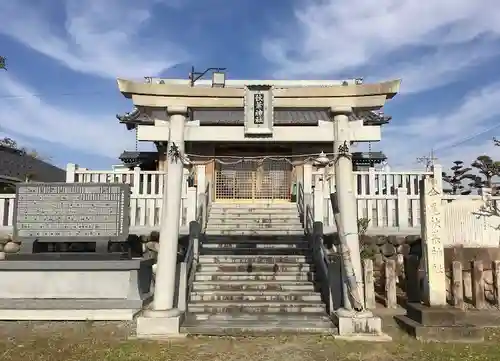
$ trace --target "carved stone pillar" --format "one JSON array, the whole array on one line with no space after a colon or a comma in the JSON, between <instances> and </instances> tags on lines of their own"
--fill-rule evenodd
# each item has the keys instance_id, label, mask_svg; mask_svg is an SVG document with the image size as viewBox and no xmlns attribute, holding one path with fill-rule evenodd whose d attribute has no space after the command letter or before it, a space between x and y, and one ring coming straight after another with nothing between
<instances>
[{"instance_id":1,"label":"carved stone pillar","mask_svg":"<svg viewBox=\"0 0 500 361\"><path fill-rule=\"evenodd\" d=\"M334 153L341 153L336 155L335 168L335 180L338 203L343 225L343 229L348 246L352 264L358 287L358 293L362 299L360 301L364 305L364 292L358 232L357 221L357 207L353 184L353 167L350 146L350 128L348 115L352 112L352 108L340 109L331 109L333 115L334 125ZM347 309L352 309L350 300L347 296L347 289L344 287L344 307Z\"/></svg>"},{"instance_id":2,"label":"carved stone pillar","mask_svg":"<svg viewBox=\"0 0 500 361\"><path fill-rule=\"evenodd\" d=\"M160 227L160 234L159 247L156 276L156 281L154 301L154 310L171 310L174 306L174 299L176 283L176 269L180 222L180 214L183 174L183 159L176 157L176 152L181 155L184 154L184 130L187 114L187 107L168 108L170 132L167 154L168 169L164 189L162 215Z\"/></svg>"},{"instance_id":3,"label":"carved stone pillar","mask_svg":"<svg viewBox=\"0 0 500 361\"><path fill-rule=\"evenodd\" d=\"M446 280L444 264L444 250L442 228L443 219L442 208L442 187L441 182L433 178L428 178L420 181L420 197L421 219L424 265L425 263L424 301L429 306L446 306Z\"/></svg>"}]
</instances>

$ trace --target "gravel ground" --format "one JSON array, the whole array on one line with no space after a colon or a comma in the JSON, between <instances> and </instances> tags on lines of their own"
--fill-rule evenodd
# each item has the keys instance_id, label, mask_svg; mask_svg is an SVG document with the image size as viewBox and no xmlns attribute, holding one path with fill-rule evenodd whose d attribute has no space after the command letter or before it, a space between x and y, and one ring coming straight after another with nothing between
<instances>
[{"instance_id":1,"label":"gravel ground","mask_svg":"<svg viewBox=\"0 0 500 361\"><path fill-rule=\"evenodd\" d=\"M393 333L394 341L387 343L368 343L339 341L327 336L314 336L310 335L251 338L215 337L191 337L170 341L157 342L133 340L134 324L130 322L96 322L92 323L40 322L0 322L0 361L100 361L104 360L137 361L175 360L182 361L213 360L236 361L253 360L299 361L350 360L388 361L395 360L450 361L459 360L500 360L500 351L498 347L500 333L493 330L489 331L488 341L481 344L424 344L397 333Z\"/></svg>"}]
</instances>

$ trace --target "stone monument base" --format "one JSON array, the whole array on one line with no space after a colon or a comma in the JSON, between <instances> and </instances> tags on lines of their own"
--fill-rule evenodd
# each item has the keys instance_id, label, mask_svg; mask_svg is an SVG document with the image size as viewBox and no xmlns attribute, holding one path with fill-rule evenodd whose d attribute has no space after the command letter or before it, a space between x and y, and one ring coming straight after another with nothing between
<instances>
[{"instance_id":1,"label":"stone monument base","mask_svg":"<svg viewBox=\"0 0 500 361\"><path fill-rule=\"evenodd\" d=\"M78 300L61 300L49 299L45 300L27 299L20 299L12 300L0 299L0 320L13 321L120 321L133 320L134 316L142 309L143 302L139 302L123 300L104 300L100 299Z\"/></svg>"},{"instance_id":2,"label":"stone monument base","mask_svg":"<svg viewBox=\"0 0 500 361\"><path fill-rule=\"evenodd\" d=\"M0 271L3 275L0 279L0 320L17 320L78 321L93 320L98 321L131 320L152 297L151 287L153 259L106 260L99 256L92 260L92 256L76 257L72 260L48 260L45 256L38 254L20 256L19 260L5 260L0 262Z\"/></svg>"},{"instance_id":3,"label":"stone monument base","mask_svg":"<svg viewBox=\"0 0 500 361\"><path fill-rule=\"evenodd\" d=\"M339 334L334 338L349 340L383 341L391 341L392 339L390 336L382 332L382 322L380 317L374 316L371 311L364 310L366 311L357 312L352 310L340 309L335 312L335 317L337 322Z\"/></svg>"},{"instance_id":4,"label":"stone monument base","mask_svg":"<svg viewBox=\"0 0 500 361\"><path fill-rule=\"evenodd\" d=\"M184 312L177 309L173 309L171 310L160 311L150 310L144 310L137 318L136 337L140 339L161 339L185 337L186 335L180 333L180 326L184 319Z\"/></svg>"},{"instance_id":5,"label":"stone monument base","mask_svg":"<svg viewBox=\"0 0 500 361\"><path fill-rule=\"evenodd\" d=\"M466 312L462 310L449 306L437 307L431 307L417 303L408 303L406 315L400 315L395 317L398 324L402 329L410 335L421 341L452 342L479 342L484 341L484 328L466 323Z\"/></svg>"}]
</instances>

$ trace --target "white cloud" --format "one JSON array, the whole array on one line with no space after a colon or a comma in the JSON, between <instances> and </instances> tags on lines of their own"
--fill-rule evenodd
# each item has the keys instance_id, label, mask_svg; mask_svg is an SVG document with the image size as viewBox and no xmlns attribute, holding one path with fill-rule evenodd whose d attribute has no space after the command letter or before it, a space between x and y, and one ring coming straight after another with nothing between
<instances>
[{"instance_id":1,"label":"white cloud","mask_svg":"<svg viewBox=\"0 0 500 361\"><path fill-rule=\"evenodd\" d=\"M0 1L0 32L11 37L32 49L58 61L72 70L108 78L125 77L137 78L156 75L169 68L186 60L188 56L183 49L164 38L156 38L152 35L146 36L141 32L151 18L153 5L160 2L168 5L179 6L182 0L146 0L142 1L126 0L70 0L58 1L54 0L43 2L45 7L33 5L32 1L18 0L14 1ZM63 29L58 28L60 21L56 21L54 12L63 9L65 16Z\"/></svg>"},{"instance_id":2,"label":"white cloud","mask_svg":"<svg viewBox=\"0 0 500 361\"><path fill-rule=\"evenodd\" d=\"M422 91L452 81L462 74L465 69L497 54L500 48L500 3L496 0L377 0L301 0L295 11L295 20L285 28L286 33L263 41L263 54L278 68L276 76L314 76L318 77L371 75L376 78L387 77L403 77L402 92ZM359 73L367 70L367 74Z\"/></svg>"},{"instance_id":3,"label":"white cloud","mask_svg":"<svg viewBox=\"0 0 500 361\"><path fill-rule=\"evenodd\" d=\"M0 1L0 33L5 35L77 72L107 78L125 77L136 78L157 74L185 60L187 55L185 51L154 32L144 36L144 30L152 16L153 6L165 5L169 7L180 7L185 0L145 0L141 1L127 0L55 0L44 2L18 0L14 1ZM134 144L134 135L115 119L116 108L96 113L91 105L80 105L78 109L62 106L56 101L52 103L34 95L38 93L37 89L22 83L10 71L0 74L0 132L4 135L10 135L24 145L35 147L38 141L55 143L77 151L115 159L123 150L132 148ZM71 163L73 154L69 153L67 161Z\"/></svg>"},{"instance_id":4,"label":"white cloud","mask_svg":"<svg viewBox=\"0 0 500 361\"><path fill-rule=\"evenodd\" d=\"M500 98L500 81L486 86L478 90L474 90L462 99L460 99L452 110L438 112L408 119L402 124L398 124L398 120L394 119L392 123L384 129L380 146L389 158L390 163L404 167L414 163L416 158L428 155L433 148L442 166L449 166L453 160L462 160L468 164L479 155L487 154L496 159L500 159L500 148L493 145L492 138L500 135L500 109L498 105Z\"/></svg>"},{"instance_id":5,"label":"white cloud","mask_svg":"<svg viewBox=\"0 0 500 361\"><path fill-rule=\"evenodd\" d=\"M276 67L275 77L340 78L364 76L368 81L402 77L401 94L407 94L428 91L461 79L467 79L468 71L500 55L500 2L496 0L378 0L297 0L293 20L281 28L282 33L265 38L262 45L262 53ZM389 163L399 169L417 168L416 158L428 154L432 148L437 149L436 155L444 166L459 158L468 163L481 154L490 154L500 160L500 147L494 147L490 138L500 134L500 127L492 129L500 116L500 82L484 86L469 78L468 87L482 86L480 90L471 92L465 98L456 100L452 107L444 109L438 101L431 101L431 110L426 114L394 119L389 125L384 127L380 145L373 145L373 149L382 149L389 157ZM367 145L361 145L359 149L366 149Z\"/></svg>"},{"instance_id":6,"label":"white cloud","mask_svg":"<svg viewBox=\"0 0 500 361\"><path fill-rule=\"evenodd\" d=\"M92 112L65 108L44 102L41 98L34 96L35 92L6 73L0 77L0 93L8 97L0 100L0 131L8 136L13 133L19 135L23 141L17 136L9 136L32 148L37 139L63 145L68 148L105 157L115 158L124 150L130 148L134 143L134 135L126 130L124 126L117 121L112 113L97 114ZM67 161L72 162L70 153ZM25 144L31 140L33 143Z\"/></svg>"}]
</instances>

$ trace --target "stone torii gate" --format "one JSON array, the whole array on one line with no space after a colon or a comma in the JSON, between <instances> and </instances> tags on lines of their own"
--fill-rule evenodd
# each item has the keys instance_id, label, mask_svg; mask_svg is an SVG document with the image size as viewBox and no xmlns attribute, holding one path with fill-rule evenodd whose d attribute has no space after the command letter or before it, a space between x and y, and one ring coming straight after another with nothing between
<instances>
[{"instance_id":1,"label":"stone torii gate","mask_svg":"<svg viewBox=\"0 0 500 361\"><path fill-rule=\"evenodd\" d=\"M138 140L168 142L166 157L168 163L163 206L153 308L138 319L137 334L152 337L178 334L182 315L173 307L176 281L176 269L183 166L183 161L177 156L184 154L185 142L218 141L252 142L260 141L277 142L332 141L333 153L350 154L351 142L380 140L380 126L366 126L359 122L349 122L349 115L357 111L376 110L382 108L387 100L395 96L399 90L400 80L396 80L374 84L362 84L343 82L331 82L325 85L312 81L276 81L270 80L248 81L240 80L226 81L225 87L193 86L186 80L163 80L157 84L153 81L144 83L118 79L118 86L121 93L133 101L134 106L154 121L137 127ZM360 280L362 275L357 228L357 211L352 179L353 165L349 157L341 157L336 161L335 174L339 205L356 277ZM289 109L329 109L331 117L314 127L294 126L273 128L273 110L278 108ZM241 127L208 126L202 127L189 119L190 109L231 109L238 108L245 109L245 125Z\"/></svg>"}]
</instances>

